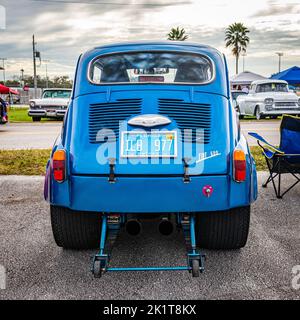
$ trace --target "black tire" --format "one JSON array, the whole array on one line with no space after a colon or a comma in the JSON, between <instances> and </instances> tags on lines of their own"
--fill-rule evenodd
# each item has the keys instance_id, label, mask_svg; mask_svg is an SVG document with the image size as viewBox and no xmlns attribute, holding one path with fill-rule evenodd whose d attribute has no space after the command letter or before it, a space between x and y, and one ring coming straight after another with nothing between
<instances>
[{"instance_id":1,"label":"black tire","mask_svg":"<svg viewBox=\"0 0 300 320\"><path fill-rule=\"evenodd\" d=\"M243 248L246 245L248 237L250 221L250 206L246 207L236 208L228 211L205 213L196 215L196 235L197 245L202 248L216 250L231 250Z\"/></svg>"},{"instance_id":2,"label":"black tire","mask_svg":"<svg viewBox=\"0 0 300 320\"><path fill-rule=\"evenodd\" d=\"M91 212L81 212L70 210L71 209L55 206L50 206L51 219L52 229L55 241L58 246L67 249L81 250L88 249L94 249L99 247L100 238L101 230L101 215L97 213Z\"/></svg>"},{"instance_id":3,"label":"black tire","mask_svg":"<svg viewBox=\"0 0 300 320\"><path fill-rule=\"evenodd\" d=\"M192 263L192 275L195 279L196 278L200 276L200 271L199 267L200 263L199 265L199 260L193 260Z\"/></svg>"},{"instance_id":4,"label":"black tire","mask_svg":"<svg viewBox=\"0 0 300 320\"><path fill-rule=\"evenodd\" d=\"M94 263L93 268L93 273L95 278L101 278L102 275L101 262L96 260Z\"/></svg>"},{"instance_id":5,"label":"black tire","mask_svg":"<svg viewBox=\"0 0 300 320\"><path fill-rule=\"evenodd\" d=\"M40 122L41 121L41 117L32 117L33 122Z\"/></svg>"},{"instance_id":6,"label":"black tire","mask_svg":"<svg viewBox=\"0 0 300 320\"><path fill-rule=\"evenodd\" d=\"M236 109L238 114L239 119L242 119L240 120L244 119L244 115L241 114L239 106L238 105Z\"/></svg>"},{"instance_id":7,"label":"black tire","mask_svg":"<svg viewBox=\"0 0 300 320\"><path fill-rule=\"evenodd\" d=\"M254 115L258 121L262 119L263 118L261 114L260 113L260 107L258 106L256 106L255 110Z\"/></svg>"}]
</instances>

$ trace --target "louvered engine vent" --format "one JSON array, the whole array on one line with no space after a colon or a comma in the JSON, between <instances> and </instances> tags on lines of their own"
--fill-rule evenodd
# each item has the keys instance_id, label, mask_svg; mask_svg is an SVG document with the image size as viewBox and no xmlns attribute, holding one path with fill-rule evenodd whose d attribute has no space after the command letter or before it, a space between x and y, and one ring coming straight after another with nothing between
<instances>
[{"instance_id":1,"label":"louvered engine vent","mask_svg":"<svg viewBox=\"0 0 300 320\"><path fill-rule=\"evenodd\" d=\"M184 102L183 100L171 99L159 99L159 113L163 115L167 116L171 119L175 120L178 126L182 133L182 138L185 142L189 142L205 144L209 144L211 135L211 104L192 103Z\"/></svg>"},{"instance_id":2,"label":"louvered engine vent","mask_svg":"<svg viewBox=\"0 0 300 320\"><path fill-rule=\"evenodd\" d=\"M90 143L101 143L110 138L112 142L114 139L118 139L119 135L119 122L125 120L130 117L134 115L139 115L141 112L142 99L119 99L114 102L91 104L89 108L89 139ZM109 130L105 133L104 129L108 129L114 131L114 137ZM103 136L106 136L104 141ZM99 134L100 131L103 134Z\"/></svg>"}]
</instances>

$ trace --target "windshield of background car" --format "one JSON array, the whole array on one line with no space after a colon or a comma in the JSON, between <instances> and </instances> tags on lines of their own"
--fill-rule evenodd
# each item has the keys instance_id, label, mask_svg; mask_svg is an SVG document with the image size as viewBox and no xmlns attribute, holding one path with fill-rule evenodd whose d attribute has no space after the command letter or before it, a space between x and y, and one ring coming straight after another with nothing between
<instances>
[{"instance_id":1,"label":"windshield of background car","mask_svg":"<svg viewBox=\"0 0 300 320\"><path fill-rule=\"evenodd\" d=\"M257 93L272 92L288 92L288 88L287 84L281 83L265 83L267 84L262 84L258 85L256 91Z\"/></svg>"},{"instance_id":2,"label":"windshield of background car","mask_svg":"<svg viewBox=\"0 0 300 320\"><path fill-rule=\"evenodd\" d=\"M209 58L199 54L171 52L140 52L128 53L129 52L99 56L91 62L89 73L90 81L96 84L109 83L186 83L204 84L211 81L213 77L213 65Z\"/></svg>"},{"instance_id":3,"label":"windshield of background car","mask_svg":"<svg viewBox=\"0 0 300 320\"><path fill-rule=\"evenodd\" d=\"M69 99L71 96L71 91L67 90L48 90L43 93L43 98L60 98Z\"/></svg>"},{"instance_id":4,"label":"windshield of background car","mask_svg":"<svg viewBox=\"0 0 300 320\"><path fill-rule=\"evenodd\" d=\"M247 95L247 93L243 92L232 92L232 96L233 100L236 100L238 96L243 95Z\"/></svg>"}]
</instances>

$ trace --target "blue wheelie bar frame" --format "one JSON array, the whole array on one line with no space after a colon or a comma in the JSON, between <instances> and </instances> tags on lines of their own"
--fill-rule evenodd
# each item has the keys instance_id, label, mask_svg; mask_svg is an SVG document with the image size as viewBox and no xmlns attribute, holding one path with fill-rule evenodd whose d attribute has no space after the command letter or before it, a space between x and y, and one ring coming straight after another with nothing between
<instances>
[{"instance_id":1,"label":"blue wheelie bar frame","mask_svg":"<svg viewBox=\"0 0 300 320\"><path fill-rule=\"evenodd\" d=\"M161 267L109 267L110 256L108 251L106 253L106 243L108 234L110 230L108 226L108 218L107 214L103 214L102 218L102 222L100 244L100 248L98 253L94 256L92 270L91 270L95 277L99 278L103 273L108 272L133 272L135 271L139 272L148 271L188 271L193 273L193 276L197 277L199 273L204 273L204 265L205 255L200 253L196 248L195 225L195 215L193 214L188 215L189 217L188 225L183 226L181 224L182 218L182 214L177 214L177 222L178 226L182 226L184 232L186 243L190 243L190 249L187 253L187 266ZM193 267L193 262L195 259L198 263ZM124 221L124 219L120 219L120 224Z\"/></svg>"}]
</instances>

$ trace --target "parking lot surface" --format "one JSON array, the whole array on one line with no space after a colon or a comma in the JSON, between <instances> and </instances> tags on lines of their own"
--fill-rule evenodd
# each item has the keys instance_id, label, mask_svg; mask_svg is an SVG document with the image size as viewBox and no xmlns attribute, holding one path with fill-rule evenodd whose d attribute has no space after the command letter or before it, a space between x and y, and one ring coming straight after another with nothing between
<instances>
[{"instance_id":1,"label":"parking lot surface","mask_svg":"<svg viewBox=\"0 0 300 320\"><path fill-rule=\"evenodd\" d=\"M205 251L207 258L205 274L193 279L188 272L106 273L102 279L94 279L90 271L90 258L95 251L65 251L55 245L51 231L48 204L44 202L42 193L43 181L42 177L30 177L0 176L0 188L6 192L0 199L0 224L1 228L0 239L0 262L7 270L6 290L0 290L0 299L174 299L300 299L300 290L293 289L292 282L294 276L292 272L293 267L300 265L300 212L299 208L300 186L296 188L282 200L276 200L272 189L260 189L260 199L253 205L251 227L248 245L243 250L233 251ZM132 238L122 232L116 243L112 256L112 266L134 266L181 265L185 263L185 248L182 235L177 233L167 239L158 234L156 225L145 225L143 234L137 238ZM259 173L259 184L260 186L267 173Z\"/></svg>"}]
</instances>

